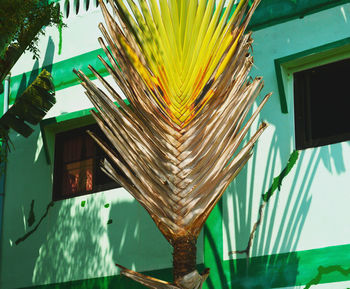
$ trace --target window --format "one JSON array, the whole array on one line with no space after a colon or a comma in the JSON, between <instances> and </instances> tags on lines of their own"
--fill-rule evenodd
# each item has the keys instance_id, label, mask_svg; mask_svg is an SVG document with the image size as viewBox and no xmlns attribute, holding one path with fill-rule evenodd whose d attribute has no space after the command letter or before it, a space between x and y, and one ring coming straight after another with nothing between
<instances>
[{"instance_id":1,"label":"window","mask_svg":"<svg viewBox=\"0 0 350 289\"><path fill-rule=\"evenodd\" d=\"M64 199L114 188L121 186L111 179L101 170L100 165L102 160L107 157L103 151L90 136L86 131L88 130L92 131L105 140L107 139L96 124L65 132L56 135L55 144L55 163L54 170L53 193L53 199L56 200Z\"/></svg>"},{"instance_id":2,"label":"window","mask_svg":"<svg viewBox=\"0 0 350 289\"><path fill-rule=\"evenodd\" d=\"M347 140L350 140L350 91L349 87L350 75L350 59L343 60L294 73L295 136L297 149L302 149L330 144Z\"/></svg>"}]
</instances>

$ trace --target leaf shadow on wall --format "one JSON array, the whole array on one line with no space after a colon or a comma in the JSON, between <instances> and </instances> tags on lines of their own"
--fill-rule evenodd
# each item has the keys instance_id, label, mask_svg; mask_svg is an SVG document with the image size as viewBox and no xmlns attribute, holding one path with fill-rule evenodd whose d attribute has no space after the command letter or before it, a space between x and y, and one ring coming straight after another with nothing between
<instances>
[{"instance_id":1,"label":"leaf shadow on wall","mask_svg":"<svg viewBox=\"0 0 350 289\"><path fill-rule=\"evenodd\" d=\"M143 207L134 200L130 202L124 202L111 205L110 218L114 221L108 227L109 240L113 247L113 258L115 262L129 268L137 271L154 270L172 267L172 262L171 247L159 231L154 223Z\"/></svg>"},{"instance_id":2,"label":"leaf shadow on wall","mask_svg":"<svg viewBox=\"0 0 350 289\"><path fill-rule=\"evenodd\" d=\"M250 251L251 258L247 259L245 254L227 254L233 251L242 250L246 248L253 225L257 221L261 195L267 191L273 180L281 171L280 166L284 167L287 163L289 152L294 149L289 146L290 133L277 118L273 120L274 114L262 114L262 117L275 127L276 131L269 146L263 144L266 154L262 157L266 162L262 163L260 154L255 152L250 162L230 185L224 195L224 202L219 203L221 213L224 220L223 233L224 237L223 241L208 230L206 234L209 250L216 261L207 282L207 288L214 289L226 288L251 289L282 288L295 285L300 271L298 256L294 253L297 249L312 202L311 188L318 169L323 166L332 174L339 174L345 172L345 166L343 160L342 144L320 147L307 152L301 151L296 164L280 188L274 195L267 204L260 224L255 234ZM219 243L226 243L228 247L224 251ZM259 178L263 180L259 183Z\"/></svg>"},{"instance_id":3,"label":"leaf shadow on wall","mask_svg":"<svg viewBox=\"0 0 350 289\"><path fill-rule=\"evenodd\" d=\"M21 96L21 95L29 85L33 82L43 69L45 69L49 72L51 73L52 71L53 62L55 50L55 46L51 36L48 38L48 42L46 47L45 54L41 68L39 68L39 61L36 59L31 70L30 74L28 73L23 73L20 82L16 95L16 99ZM27 75L29 76L28 81L27 79Z\"/></svg>"},{"instance_id":4,"label":"leaf shadow on wall","mask_svg":"<svg viewBox=\"0 0 350 289\"><path fill-rule=\"evenodd\" d=\"M49 220L50 224L47 235L40 248L33 272L33 284L48 284L83 280L88 289L98 285L99 288L110 288L114 286L133 286L127 288L144 288L125 277L114 276L119 273L115 263L140 271L153 270L155 275L164 278L164 274L164 270L157 270L171 267L171 247L157 229L143 208L122 189L116 189L115 191L98 193L68 200L57 202L50 214ZM118 195L124 195L124 200L118 200ZM111 277L98 279L95 278L110 276ZM168 269L165 274L170 274ZM77 286L82 286L78 281Z\"/></svg>"},{"instance_id":5,"label":"leaf shadow on wall","mask_svg":"<svg viewBox=\"0 0 350 289\"><path fill-rule=\"evenodd\" d=\"M48 230L47 235L39 250L39 255L36 261L33 273L32 280L34 284L43 284L58 283L116 274L117 270L114 264L112 256L112 249L108 240L107 227L107 220L103 213L106 200L104 194L96 194L57 202L59 205L54 207L49 217L50 226ZM82 208L81 201L86 199L86 205Z\"/></svg>"}]
</instances>

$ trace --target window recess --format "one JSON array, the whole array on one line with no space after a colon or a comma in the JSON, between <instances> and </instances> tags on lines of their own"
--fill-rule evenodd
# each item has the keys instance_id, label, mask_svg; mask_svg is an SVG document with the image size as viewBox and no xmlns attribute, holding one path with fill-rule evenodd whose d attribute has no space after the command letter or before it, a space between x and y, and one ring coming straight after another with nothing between
<instances>
[{"instance_id":1,"label":"window recess","mask_svg":"<svg viewBox=\"0 0 350 289\"><path fill-rule=\"evenodd\" d=\"M54 176L53 185L53 199L58 200L70 198L78 196L102 191L119 187L121 186L108 177L101 169L101 163L105 158L109 159L106 154L88 134L87 130L92 131L105 141L108 142L102 132L96 124L56 134L55 139ZM114 168L121 173L118 168Z\"/></svg>"},{"instance_id":2,"label":"window recess","mask_svg":"<svg viewBox=\"0 0 350 289\"><path fill-rule=\"evenodd\" d=\"M350 115L349 111L350 105L350 91L348 87L350 79L350 59L347 59L294 73L294 101L295 127L296 149L302 149L326 145L343 141L350 140Z\"/></svg>"},{"instance_id":3,"label":"window recess","mask_svg":"<svg viewBox=\"0 0 350 289\"><path fill-rule=\"evenodd\" d=\"M276 76L276 82L278 89L278 96L280 100L281 112L285 114L289 114L290 124L290 130L293 137L294 145L296 149L303 149L336 143L341 141L350 140L346 125L349 121L346 115L348 114L343 111L347 106L349 108L346 84L348 82L350 71L347 66L350 58L350 37L333 42L328 43L289 55L274 60Z\"/></svg>"}]
</instances>

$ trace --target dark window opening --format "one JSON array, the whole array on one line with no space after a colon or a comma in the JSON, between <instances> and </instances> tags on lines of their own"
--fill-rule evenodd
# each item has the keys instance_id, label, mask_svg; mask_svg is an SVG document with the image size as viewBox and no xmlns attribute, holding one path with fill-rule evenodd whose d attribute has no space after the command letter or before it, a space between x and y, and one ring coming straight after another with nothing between
<instances>
[{"instance_id":1,"label":"dark window opening","mask_svg":"<svg viewBox=\"0 0 350 289\"><path fill-rule=\"evenodd\" d=\"M302 71L294 73L294 94L295 116L295 127L296 149L303 149L331 144L343 141L350 140L350 92L349 88L350 76L350 59L344 60Z\"/></svg>"},{"instance_id":2,"label":"dark window opening","mask_svg":"<svg viewBox=\"0 0 350 289\"><path fill-rule=\"evenodd\" d=\"M107 176L101 169L101 162L106 158L108 159L107 155L91 137L86 131L89 130L94 132L101 138L108 143L107 139L96 124L65 132L56 135L55 144L55 162L53 188L53 200L65 199L115 188L120 187L120 185ZM118 172L122 174L118 168L114 167ZM109 160L112 165L114 163Z\"/></svg>"}]
</instances>

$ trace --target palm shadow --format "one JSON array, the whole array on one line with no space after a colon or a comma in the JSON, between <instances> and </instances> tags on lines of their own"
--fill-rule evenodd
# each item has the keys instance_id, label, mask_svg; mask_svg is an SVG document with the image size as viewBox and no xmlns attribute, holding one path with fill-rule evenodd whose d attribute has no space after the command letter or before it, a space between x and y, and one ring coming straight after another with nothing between
<instances>
[{"instance_id":1,"label":"palm shadow","mask_svg":"<svg viewBox=\"0 0 350 289\"><path fill-rule=\"evenodd\" d=\"M259 160L260 156L255 153L249 163L229 186L224 195L224 200L219 205L223 220L223 241L212 233L209 227L206 231L206 239L216 263L214 268L216 277L208 280L208 288L214 289L223 288L227 289L232 288L259 288L259 289L294 286L300 270L299 265L299 259L296 253L303 228L309 212L312 200L310 189L320 164L332 172L339 174L345 171L345 167L342 156L342 144L316 148L311 151L301 151L297 162L289 176L282 182L282 186L274 195L267 204L260 224L257 229L250 249L250 259L244 254L230 254L230 252L246 249L252 228L258 217L259 204L262 202L261 197L268 189L279 172L275 167L285 166L289 157L288 152L293 150L290 145L282 146L290 138L277 116L274 120L275 114L266 112L261 114L262 118L272 124L281 134L274 134L268 148L264 142L265 157L266 161L264 166ZM227 243L227 248L221 249L217 242ZM255 176L259 176L263 180L261 184ZM220 279L220 284L214 281Z\"/></svg>"},{"instance_id":2,"label":"palm shadow","mask_svg":"<svg viewBox=\"0 0 350 289\"><path fill-rule=\"evenodd\" d=\"M34 81L41 71L41 70L45 69L49 72L51 73L52 71L54 55L55 50L55 46L51 36L48 38L48 42L46 48L45 54L41 68L39 67L39 63L38 59L36 59L30 72L24 73L22 74L20 82L18 87L17 90L15 98L16 99L22 95L22 94L29 85Z\"/></svg>"},{"instance_id":3,"label":"palm shadow","mask_svg":"<svg viewBox=\"0 0 350 289\"><path fill-rule=\"evenodd\" d=\"M136 271L157 270L164 268L170 268L172 260L171 250L171 246L162 235L148 214L142 206L130 197L128 201L119 202L111 205L110 218L112 222L108 227L108 234L110 243L114 245L113 256L115 262L128 268Z\"/></svg>"}]
</instances>

